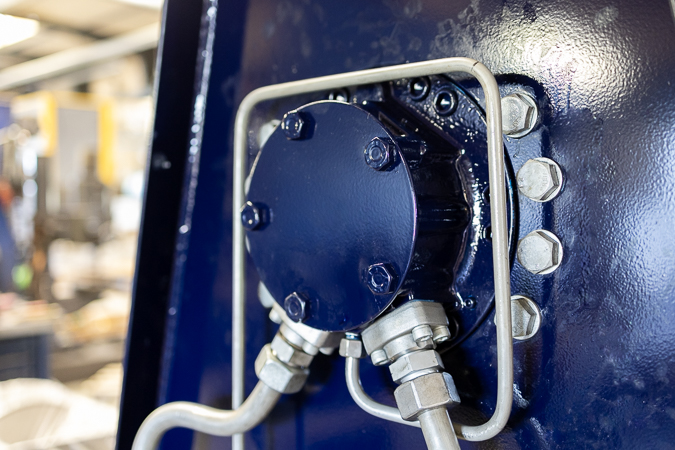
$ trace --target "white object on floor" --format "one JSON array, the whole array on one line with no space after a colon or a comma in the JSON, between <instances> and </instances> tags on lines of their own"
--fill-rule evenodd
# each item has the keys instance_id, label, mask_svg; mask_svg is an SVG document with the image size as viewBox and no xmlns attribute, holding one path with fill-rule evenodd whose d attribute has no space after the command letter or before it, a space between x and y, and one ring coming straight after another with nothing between
<instances>
[{"instance_id":1,"label":"white object on floor","mask_svg":"<svg viewBox=\"0 0 675 450\"><path fill-rule=\"evenodd\" d=\"M71 391L57 381L37 379L17 379L0 382L0 449L7 450L77 449L98 450L110 450L114 448L118 416L118 408L91 399Z\"/></svg>"}]
</instances>

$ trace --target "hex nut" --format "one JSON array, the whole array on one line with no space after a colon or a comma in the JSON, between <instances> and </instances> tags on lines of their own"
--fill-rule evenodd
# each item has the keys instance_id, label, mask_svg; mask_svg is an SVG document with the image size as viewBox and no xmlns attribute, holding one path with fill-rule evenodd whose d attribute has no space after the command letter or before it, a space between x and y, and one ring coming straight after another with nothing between
<instances>
[{"instance_id":1,"label":"hex nut","mask_svg":"<svg viewBox=\"0 0 675 450\"><path fill-rule=\"evenodd\" d=\"M266 344L262 349L255 362L255 372L259 379L269 387L274 390L283 394L292 394L300 391L304 385L309 374L309 370L305 368L293 367L279 360L273 353L270 344Z\"/></svg>"},{"instance_id":2,"label":"hex nut","mask_svg":"<svg viewBox=\"0 0 675 450\"><path fill-rule=\"evenodd\" d=\"M547 274L552 272L559 267L563 256L563 248L559 239L552 233L546 230L534 230L518 242L517 258L519 263L526 269L534 274Z\"/></svg>"},{"instance_id":3,"label":"hex nut","mask_svg":"<svg viewBox=\"0 0 675 450\"><path fill-rule=\"evenodd\" d=\"M280 361L294 366L303 367L308 367L313 359L313 355L308 354L288 343L278 332L273 339L271 344L271 348L274 354Z\"/></svg>"},{"instance_id":4,"label":"hex nut","mask_svg":"<svg viewBox=\"0 0 675 450\"><path fill-rule=\"evenodd\" d=\"M537 122L538 116L538 109L535 100L529 94L519 92L505 96L501 99L502 113L502 127L503 133L512 138L520 138L530 133L534 128Z\"/></svg>"},{"instance_id":5,"label":"hex nut","mask_svg":"<svg viewBox=\"0 0 675 450\"><path fill-rule=\"evenodd\" d=\"M345 357L360 358L364 358L366 354L363 344L361 341L362 340L354 339L343 338L340 343L339 352L340 356Z\"/></svg>"},{"instance_id":6,"label":"hex nut","mask_svg":"<svg viewBox=\"0 0 675 450\"><path fill-rule=\"evenodd\" d=\"M256 229L260 226L261 222L261 215L259 210L252 202L248 201L242 206L240 212L240 216L242 225L246 230L252 231Z\"/></svg>"},{"instance_id":7,"label":"hex nut","mask_svg":"<svg viewBox=\"0 0 675 450\"><path fill-rule=\"evenodd\" d=\"M390 165L393 161L394 144L387 138L374 137L367 145L364 151L364 157L368 166L378 171L383 170Z\"/></svg>"},{"instance_id":8,"label":"hex nut","mask_svg":"<svg viewBox=\"0 0 675 450\"><path fill-rule=\"evenodd\" d=\"M286 297L284 303L284 309L287 315L291 320L295 322L299 322L303 321L306 317L307 313L306 309L307 307L305 299L301 295L296 292L294 292Z\"/></svg>"},{"instance_id":9,"label":"hex nut","mask_svg":"<svg viewBox=\"0 0 675 450\"><path fill-rule=\"evenodd\" d=\"M417 417L423 412L430 409L441 407L451 407L460 403L460 399L451 376L444 372L438 372L421 376L412 380L405 382L396 389L394 393L397 405L402 418L405 420L412 420Z\"/></svg>"},{"instance_id":10,"label":"hex nut","mask_svg":"<svg viewBox=\"0 0 675 450\"><path fill-rule=\"evenodd\" d=\"M281 123L281 127L285 134L288 140L296 140L301 138L306 127L303 119L301 115L298 111L290 111L283 116Z\"/></svg>"},{"instance_id":11,"label":"hex nut","mask_svg":"<svg viewBox=\"0 0 675 450\"><path fill-rule=\"evenodd\" d=\"M391 293L396 286L396 274L393 268L388 264L379 263L369 266L367 273L367 285L373 294L379 295Z\"/></svg>"},{"instance_id":12,"label":"hex nut","mask_svg":"<svg viewBox=\"0 0 675 450\"><path fill-rule=\"evenodd\" d=\"M526 161L517 174L517 185L520 192L530 199L539 202L544 202L549 201L556 197L560 192L562 187L562 171L556 162L547 158L536 158Z\"/></svg>"},{"instance_id":13,"label":"hex nut","mask_svg":"<svg viewBox=\"0 0 675 450\"><path fill-rule=\"evenodd\" d=\"M541 326L542 320L541 310L535 302L529 298L524 296L516 295L511 297L512 333L513 339L522 341L531 339L537 333Z\"/></svg>"},{"instance_id":14,"label":"hex nut","mask_svg":"<svg viewBox=\"0 0 675 450\"><path fill-rule=\"evenodd\" d=\"M392 364L389 367L394 382L400 383L407 381L410 376L415 376L416 372L421 372L421 376L430 371L437 371L444 368L440 355L434 350L425 350L409 353L400 357Z\"/></svg>"}]
</instances>

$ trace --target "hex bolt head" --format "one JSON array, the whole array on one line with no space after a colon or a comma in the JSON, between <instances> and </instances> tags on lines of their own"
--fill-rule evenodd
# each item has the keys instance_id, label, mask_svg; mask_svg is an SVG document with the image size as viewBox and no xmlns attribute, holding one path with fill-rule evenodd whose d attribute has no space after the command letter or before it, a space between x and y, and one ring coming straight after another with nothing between
<instances>
[{"instance_id":1,"label":"hex bolt head","mask_svg":"<svg viewBox=\"0 0 675 450\"><path fill-rule=\"evenodd\" d=\"M288 317L295 322L302 322L306 317L306 301L298 293L294 292L285 298L284 304L284 308Z\"/></svg>"},{"instance_id":2,"label":"hex bolt head","mask_svg":"<svg viewBox=\"0 0 675 450\"><path fill-rule=\"evenodd\" d=\"M367 273L367 285L373 294L380 295L392 293L394 288L396 287L396 274L393 268L387 264L380 263L369 266Z\"/></svg>"},{"instance_id":3,"label":"hex bolt head","mask_svg":"<svg viewBox=\"0 0 675 450\"><path fill-rule=\"evenodd\" d=\"M512 138L520 138L530 133L536 125L538 118L538 109L535 100L529 94L519 92L505 96L501 99L502 113L502 125L503 133Z\"/></svg>"},{"instance_id":4,"label":"hex bolt head","mask_svg":"<svg viewBox=\"0 0 675 450\"><path fill-rule=\"evenodd\" d=\"M553 160L546 158L537 158L526 161L517 173L517 185L520 192L528 198L537 202L544 202L549 201L556 197L560 192L562 187L562 170Z\"/></svg>"},{"instance_id":5,"label":"hex bolt head","mask_svg":"<svg viewBox=\"0 0 675 450\"><path fill-rule=\"evenodd\" d=\"M541 326L542 319L540 309L534 301L524 296L516 295L511 297L512 331L512 335L514 339L524 341L532 338L537 333Z\"/></svg>"},{"instance_id":6,"label":"hex bolt head","mask_svg":"<svg viewBox=\"0 0 675 450\"><path fill-rule=\"evenodd\" d=\"M518 242L517 258L519 263L526 269L532 273L537 274L547 274L552 272L559 267L563 256L563 247L559 239L552 233L546 230L534 230Z\"/></svg>"},{"instance_id":7,"label":"hex bolt head","mask_svg":"<svg viewBox=\"0 0 675 450\"><path fill-rule=\"evenodd\" d=\"M241 207L241 221L244 228L250 231L257 229L261 223L261 216L259 210L252 202L248 201Z\"/></svg>"},{"instance_id":8,"label":"hex bolt head","mask_svg":"<svg viewBox=\"0 0 675 450\"><path fill-rule=\"evenodd\" d=\"M364 151L365 162L372 168L379 171L388 167L394 161L394 144L387 138L374 137L367 145Z\"/></svg>"},{"instance_id":9,"label":"hex bolt head","mask_svg":"<svg viewBox=\"0 0 675 450\"><path fill-rule=\"evenodd\" d=\"M302 137L305 126L305 122L298 111L291 111L285 114L281 122L281 126L286 136L290 140L296 140Z\"/></svg>"}]
</instances>

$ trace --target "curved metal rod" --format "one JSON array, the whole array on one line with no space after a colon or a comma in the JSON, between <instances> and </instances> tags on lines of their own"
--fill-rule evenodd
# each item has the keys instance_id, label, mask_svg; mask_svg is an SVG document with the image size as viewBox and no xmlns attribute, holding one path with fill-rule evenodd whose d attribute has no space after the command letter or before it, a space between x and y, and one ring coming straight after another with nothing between
<instances>
[{"instance_id":1,"label":"curved metal rod","mask_svg":"<svg viewBox=\"0 0 675 450\"><path fill-rule=\"evenodd\" d=\"M402 419L398 408L388 406L375 401L365 392L361 383L359 370L360 362L358 358L346 357L345 368L345 375L347 387L352 398L357 405L366 412L374 416L390 421L419 428L421 427L420 421L409 421Z\"/></svg>"},{"instance_id":2,"label":"curved metal rod","mask_svg":"<svg viewBox=\"0 0 675 450\"><path fill-rule=\"evenodd\" d=\"M251 113L256 104L268 100L319 91L325 91L354 85L379 83L399 79L457 72L472 74L479 82L485 92L489 180L491 195L492 238L497 334L497 363L498 379L497 400L494 414L485 424L478 426L456 424L458 437L472 441L480 441L492 438L502 430L510 415L513 396L513 357L511 324L508 237L506 219L507 208L501 114L501 99L497 83L489 69L477 61L467 58L446 58L434 60L313 78L263 87L250 92L241 102L236 116L234 136L233 199L233 314L232 330L233 336L232 388L233 407L237 407L244 399L245 315L245 241L238 206L244 204L245 198L244 182L246 178L247 134Z\"/></svg>"},{"instance_id":3,"label":"curved metal rod","mask_svg":"<svg viewBox=\"0 0 675 450\"><path fill-rule=\"evenodd\" d=\"M236 410L221 410L189 402L175 402L162 405L151 413L143 422L133 442L132 450L152 450L156 449L164 433L170 429L179 427L187 428L217 436L228 436L248 431L264 420L278 402L281 394L259 381L251 394L243 404Z\"/></svg>"}]
</instances>

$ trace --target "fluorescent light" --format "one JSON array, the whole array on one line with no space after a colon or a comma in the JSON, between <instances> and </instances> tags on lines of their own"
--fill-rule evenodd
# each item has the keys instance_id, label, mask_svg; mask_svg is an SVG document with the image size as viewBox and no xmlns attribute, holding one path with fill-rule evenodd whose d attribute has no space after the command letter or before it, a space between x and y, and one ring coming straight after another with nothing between
<instances>
[{"instance_id":1,"label":"fluorescent light","mask_svg":"<svg viewBox=\"0 0 675 450\"><path fill-rule=\"evenodd\" d=\"M117 0L118 2L130 4L138 6L141 6L154 9L161 9L164 3L164 0Z\"/></svg>"},{"instance_id":2,"label":"fluorescent light","mask_svg":"<svg viewBox=\"0 0 675 450\"><path fill-rule=\"evenodd\" d=\"M30 38L36 35L39 30L39 22L35 20L0 14L0 48L6 47Z\"/></svg>"}]
</instances>

